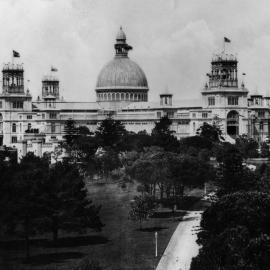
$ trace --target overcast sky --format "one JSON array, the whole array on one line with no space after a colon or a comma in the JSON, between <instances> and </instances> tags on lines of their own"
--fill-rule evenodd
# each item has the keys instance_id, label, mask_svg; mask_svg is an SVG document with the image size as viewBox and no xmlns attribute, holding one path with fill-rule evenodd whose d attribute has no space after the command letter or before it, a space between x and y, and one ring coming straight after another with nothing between
<instances>
[{"instance_id":1,"label":"overcast sky","mask_svg":"<svg viewBox=\"0 0 270 270\"><path fill-rule=\"evenodd\" d=\"M198 98L202 87L206 81L205 74L209 71L212 54L221 50L224 35L233 41L228 47L229 52L237 53L239 62L239 74L246 73L246 85L251 93L256 91L270 95L270 4L269 0L195 0L73 0L0 0L0 63L11 62L11 53L13 49L21 53L20 61L24 63L26 80L30 79L29 88L34 98L41 94L41 82L42 76L49 73L51 64L59 69L58 76L61 82L61 94L66 100L87 101L95 101L95 87L97 76L103 66L113 58L115 37L121 24L127 36L127 42L134 47L129 54L130 58L139 64L146 74L150 89L149 95L151 100L157 100L158 96L167 86L176 99Z\"/></svg>"}]
</instances>

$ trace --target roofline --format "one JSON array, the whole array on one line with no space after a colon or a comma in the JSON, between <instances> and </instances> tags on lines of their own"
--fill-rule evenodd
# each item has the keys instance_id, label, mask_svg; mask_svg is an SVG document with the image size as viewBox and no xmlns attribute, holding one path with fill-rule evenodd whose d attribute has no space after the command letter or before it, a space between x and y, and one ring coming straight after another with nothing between
<instances>
[{"instance_id":1,"label":"roofline","mask_svg":"<svg viewBox=\"0 0 270 270\"><path fill-rule=\"evenodd\" d=\"M97 87L95 88L96 92L98 90L147 90L147 91L149 90L148 86L104 86L102 87Z\"/></svg>"}]
</instances>

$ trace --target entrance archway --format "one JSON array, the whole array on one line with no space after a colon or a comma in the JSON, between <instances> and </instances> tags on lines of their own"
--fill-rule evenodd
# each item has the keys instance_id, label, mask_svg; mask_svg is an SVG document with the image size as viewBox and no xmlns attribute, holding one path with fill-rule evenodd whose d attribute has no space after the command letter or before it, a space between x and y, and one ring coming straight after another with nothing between
<instances>
[{"instance_id":1,"label":"entrance archway","mask_svg":"<svg viewBox=\"0 0 270 270\"><path fill-rule=\"evenodd\" d=\"M234 111L230 111L227 115L227 134L231 136L234 140L239 134L239 113L237 111L233 110Z\"/></svg>"}]
</instances>

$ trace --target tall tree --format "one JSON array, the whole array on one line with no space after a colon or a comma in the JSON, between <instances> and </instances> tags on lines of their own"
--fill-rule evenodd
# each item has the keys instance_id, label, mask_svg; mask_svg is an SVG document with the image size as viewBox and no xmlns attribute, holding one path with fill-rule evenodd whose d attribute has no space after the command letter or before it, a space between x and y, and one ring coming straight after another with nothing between
<instances>
[{"instance_id":1,"label":"tall tree","mask_svg":"<svg viewBox=\"0 0 270 270\"><path fill-rule=\"evenodd\" d=\"M152 145L155 145L163 148L167 151L176 152L179 150L179 142L175 136L172 134L176 133L170 128L172 123L172 122L167 116L163 116L158 122L156 122L151 134L153 140Z\"/></svg>"},{"instance_id":2,"label":"tall tree","mask_svg":"<svg viewBox=\"0 0 270 270\"><path fill-rule=\"evenodd\" d=\"M65 135L63 136L65 140L67 147L71 147L75 139L78 135L78 131L75 124L75 121L71 119L69 119L65 122L64 131Z\"/></svg>"},{"instance_id":3,"label":"tall tree","mask_svg":"<svg viewBox=\"0 0 270 270\"><path fill-rule=\"evenodd\" d=\"M1 200L1 207L3 210L1 213L1 221L4 231L8 234L16 234L24 237L26 244L26 253L28 259L29 253L30 243L29 239L31 235L36 233L39 229L39 223L43 216L43 206L40 200L41 191L40 188L41 183L46 179L48 169L48 165L46 161L37 157L32 153L28 153L21 161L19 165L13 164L8 170L9 175L6 174L4 179L5 183L4 187L5 193Z\"/></svg>"},{"instance_id":4,"label":"tall tree","mask_svg":"<svg viewBox=\"0 0 270 270\"><path fill-rule=\"evenodd\" d=\"M95 134L97 139L100 146L105 147L110 147L116 150L117 151L122 150L123 144L127 134L125 127L121 121L112 119L113 118L107 118L100 123Z\"/></svg>"},{"instance_id":5,"label":"tall tree","mask_svg":"<svg viewBox=\"0 0 270 270\"><path fill-rule=\"evenodd\" d=\"M95 206L88 197L88 195L83 178L80 174L76 165L65 162L58 162L50 169L49 176L41 185L42 193L41 197L38 199L44 204L44 214L43 229L46 231L51 231L53 234L53 239L56 241L58 237L58 231L61 229L67 231L72 231L79 232L88 228L90 228L100 231L103 225L100 220L99 216L100 206Z\"/></svg>"},{"instance_id":6,"label":"tall tree","mask_svg":"<svg viewBox=\"0 0 270 270\"><path fill-rule=\"evenodd\" d=\"M221 187L220 194L228 193L238 191L242 189L243 180L244 176L243 158L236 146L228 143L224 143L219 149L216 154L217 160L219 163L219 167L221 174L219 178L217 178L217 184Z\"/></svg>"},{"instance_id":7,"label":"tall tree","mask_svg":"<svg viewBox=\"0 0 270 270\"><path fill-rule=\"evenodd\" d=\"M152 197L148 195L143 195L145 196L135 196L133 201L131 203L131 209L129 213L129 218L134 221L139 221L140 229L142 229L142 222L148 219L154 212L156 205L155 206L155 201Z\"/></svg>"},{"instance_id":8,"label":"tall tree","mask_svg":"<svg viewBox=\"0 0 270 270\"><path fill-rule=\"evenodd\" d=\"M261 149L260 153L261 157L265 158L269 158L270 156L270 152L269 145L265 142L264 142L261 144L260 151Z\"/></svg>"},{"instance_id":9,"label":"tall tree","mask_svg":"<svg viewBox=\"0 0 270 270\"><path fill-rule=\"evenodd\" d=\"M217 125L211 125L205 122L204 122L202 126L199 128L198 128L196 133L200 136L208 139L212 142L217 142L224 141L224 137L222 136L222 132L219 126Z\"/></svg>"},{"instance_id":10,"label":"tall tree","mask_svg":"<svg viewBox=\"0 0 270 270\"><path fill-rule=\"evenodd\" d=\"M264 270L269 269L270 263L270 239L269 235L270 231L269 227L270 217L270 198L269 194L254 191L252 192L238 192L224 196L217 202L208 208L203 214L201 224L201 231L199 234L199 243L202 244L199 254L193 261L191 265L191 270L209 270L227 269L244 270Z\"/></svg>"},{"instance_id":11,"label":"tall tree","mask_svg":"<svg viewBox=\"0 0 270 270\"><path fill-rule=\"evenodd\" d=\"M248 158L255 158L259 156L258 149L259 145L258 144L254 139L250 138L246 135L242 135L237 138L236 137L236 141L235 145L236 147L245 159Z\"/></svg>"}]
</instances>

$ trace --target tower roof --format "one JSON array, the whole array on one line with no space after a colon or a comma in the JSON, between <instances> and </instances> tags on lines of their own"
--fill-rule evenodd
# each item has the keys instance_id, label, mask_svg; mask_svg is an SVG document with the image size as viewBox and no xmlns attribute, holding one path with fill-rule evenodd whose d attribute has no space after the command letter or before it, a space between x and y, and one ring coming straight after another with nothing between
<instances>
[{"instance_id":1,"label":"tower roof","mask_svg":"<svg viewBox=\"0 0 270 270\"><path fill-rule=\"evenodd\" d=\"M172 93L169 92L169 90L168 86L166 86L164 91L160 93L160 96L172 96Z\"/></svg>"},{"instance_id":2,"label":"tower roof","mask_svg":"<svg viewBox=\"0 0 270 270\"><path fill-rule=\"evenodd\" d=\"M117 34L116 39L117 40L126 40L126 35L123 30L122 27L123 26L121 26Z\"/></svg>"}]
</instances>

